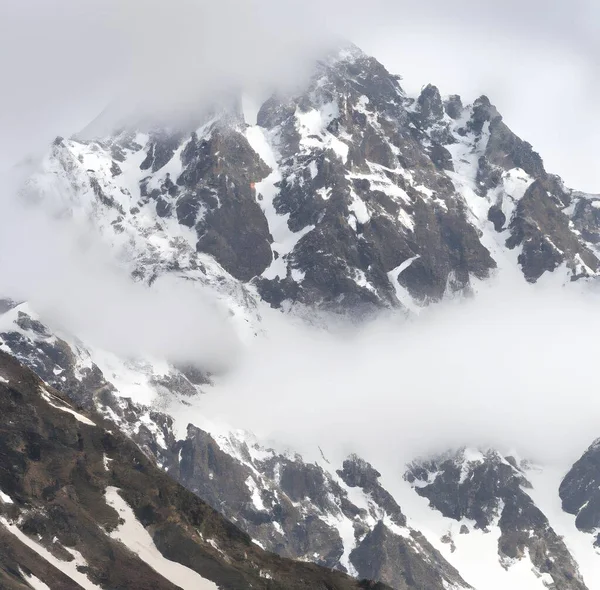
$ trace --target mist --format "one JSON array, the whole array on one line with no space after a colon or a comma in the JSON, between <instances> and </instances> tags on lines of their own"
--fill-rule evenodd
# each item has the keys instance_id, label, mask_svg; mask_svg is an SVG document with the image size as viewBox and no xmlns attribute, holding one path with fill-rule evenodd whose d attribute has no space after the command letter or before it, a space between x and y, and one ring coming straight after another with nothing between
<instances>
[{"instance_id":1,"label":"mist","mask_svg":"<svg viewBox=\"0 0 600 590\"><path fill-rule=\"evenodd\" d=\"M235 371L217 381L215 390L202 398L198 412L212 420L253 431L260 439L278 441L313 456L317 444L339 460L353 451L378 463L402 464L419 457L465 446L490 447L544 464L571 465L599 434L600 397L596 394L597 336L600 331L599 294L594 290L554 285L536 286L509 280L484 288L475 298L444 303L426 310L417 318L406 320L400 315L386 315L364 327L327 333L304 327L272 327L269 338L250 350Z\"/></svg>"},{"instance_id":2,"label":"mist","mask_svg":"<svg viewBox=\"0 0 600 590\"><path fill-rule=\"evenodd\" d=\"M223 371L235 360L240 350L240 342L223 306L199 285L174 277L159 277L150 288L146 283L133 281L127 269L115 258L106 242L91 223L74 223L71 218L53 216L41 203L35 207L23 199L1 200L2 214L0 221L0 296L27 303L51 329L68 337L76 337L86 345L103 349L128 358L151 358L178 363L190 363L209 371ZM18 189L13 185L14 194L19 194Z\"/></svg>"}]
</instances>

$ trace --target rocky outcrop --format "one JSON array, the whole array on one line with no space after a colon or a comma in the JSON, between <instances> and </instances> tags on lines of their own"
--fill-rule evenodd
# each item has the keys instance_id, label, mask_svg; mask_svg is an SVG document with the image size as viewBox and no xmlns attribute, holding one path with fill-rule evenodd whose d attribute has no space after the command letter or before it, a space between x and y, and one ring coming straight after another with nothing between
<instances>
[{"instance_id":1,"label":"rocky outcrop","mask_svg":"<svg viewBox=\"0 0 600 590\"><path fill-rule=\"evenodd\" d=\"M600 527L600 440L593 443L577 462L571 468L561 483L559 492L563 509L567 512L576 516L576 525L579 530L596 535L595 542L596 546L600 547L600 535L598 531Z\"/></svg>"},{"instance_id":2,"label":"rocky outcrop","mask_svg":"<svg viewBox=\"0 0 600 590\"><path fill-rule=\"evenodd\" d=\"M271 238L267 222L256 199L253 184L262 180L269 174L270 170L252 149L244 135L236 129L216 127L208 139L200 139L195 133L182 151L181 158L183 172L176 181L181 190L176 207L179 221L189 225L193 211L197 211L195 227L199 240L197 246L198 250L212 255L233 276L245 282L263 272L271 262Z\"/></svg>"},{"instance_id":3,"label":"rocky outcrop","mask_svg":"<svg viewBox=\"0 0 600 590\"><path fill-rule=\"evenodd\" d=\"M594 274L600 266L600 261L581 241L571 228L571 220L561 211L562 204L547 191L542 181L536 180L527 190L517 205L513 219L508 227L512 234L506 244L510 248L523 246L518 260L528 281L534 282L546 272L551 272L565 261L572 267L573 276Z\"/></svg>"},{"instance_id":4,"label":"rocky outcrop","mask_svg":"<svg viewBox=\"0 0 600 590\"><path fill-rule=\"evenodd\" d=\"M430 506L447 518L464 523L464 532L468 534L468 524L473 523L474 527L490 534L493 529L498 531L498 553L501 562L508 568L518 560L529 559L539 575L548 575L557 589L586 589L585 584L579 573L577 564L561 537L552 528L547 518L535 504L527 492L531 485L526 478L526 465L520 465L511 457L505 457L492 450L481 452L466 449L434 460L413 463L404 478L413 485L416 492L429 500Z\"/></svg>"},{"instance_id":5,"label":"rocky outcrop","mask_svg":"<svg viewBox=\"0 0 600 590\"><path fill-rule=\"evenodd\" d=\"M434 568L415 553L411 537L406 538L394 534L380 521L374 529L366 536L362 542L351 554L351 559L361 571L370 572L374 579L388 579L390 585L397 590L403 590L413 587L442 590L449 587L449 580L459 581L458 587L469 588L467 584L461 581L458 572L447 563L443 557L432 548L429 558L438 566Z\"/></svg>"},{"instance_id":6,"label":"rocky outcrop","mask_svg":"<svg viewBox=\"0 0 600 590\"><path fill-rule=\"evenodd\" d=\"M370 496L376 505L378 505L390 518L392 522L398 526L402 527L406 527L406 519L395 499L379 482L381 474L368 463L355 455L353 455L343 462L343 470L338 470L337 473L347 486L354 488L360 488L365 494Z\"/></svg>"}]
</instances>

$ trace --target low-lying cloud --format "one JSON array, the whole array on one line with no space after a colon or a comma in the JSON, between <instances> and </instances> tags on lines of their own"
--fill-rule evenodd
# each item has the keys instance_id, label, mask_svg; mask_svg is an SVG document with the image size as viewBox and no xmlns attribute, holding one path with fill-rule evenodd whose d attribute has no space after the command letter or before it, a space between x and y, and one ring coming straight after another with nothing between
<instances>
[{"instance_id":1,"label":"low-lying cloud","mask_svg":"<svg viewBox=\"0 0 600 590\"><path fill-rule=\"evenodd\" d=\"M550 5L542 0L508 0L501 4L463 0L450 3L439 0L416 4L407 0L373 0L367 5L356 0L104 0L99 3L79 0L24 0L3 3L0 9L0 67L7 82L0 97L0 160L20 158L24 152L42 149L55 136L77 133L107 105L137 110L141 103L160 111L192 107L236 86L260 94L281 85L302 83L314 58L343 39L350 39L371 52L397 74L405 75L411 92L430 82L439 84L445 93L463 93L470 101L479 93L487 93L513 127L546 156L551 170L565 176L569 184L590 191L599 190L593 155L599 131L594 98L600 87L598 26L600 9L594 0L557 1Z\"/></svg>"},{"instance_id":2,"label":"low-lying cloud","mask_svg":"<svg viewBox=\"0 0 600 590\"><path fill-rule=\"evenodd\" d=\"M242 364L202 400L201 412L240 428L249 428L261 437L282 441L294 448L314 450L317 444L342 455L356 451L376 461L404 462L419 456L465 445L496 447L505 452L514 450L523 457L563 465L575 460L599 434L600 398L596 391L597 356L596 335L600 330L597 293L574 286L531 287L523 282L497 285L466 301L446 303L428 310L415 320L405 321L396 316L386 316L361 329L335 335L289 327L271 331L271 338L250 351Z\"/></svg>"}]
</instances>

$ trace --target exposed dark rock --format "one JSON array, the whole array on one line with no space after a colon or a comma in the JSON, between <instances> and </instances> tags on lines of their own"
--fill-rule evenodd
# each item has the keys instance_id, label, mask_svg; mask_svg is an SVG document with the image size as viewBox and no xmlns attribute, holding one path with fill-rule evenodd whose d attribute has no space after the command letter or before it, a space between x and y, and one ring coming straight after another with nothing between
<instances>
[{"instance_id":1,"label":"exposed dark rock","mask_svg":"<svg viewBox=\"0 0 600 590\"><path fill-rule=\"evenodd\" d=\"M437 509L446 517L459 521L466 519L474 521L476 527L486 532L493 526L499 527L501 534L497 544L501 561L521 559L527 554L540 574L549 574L552 578L556 588L567 590L575 589L584 590L586 586L580 576L577 565L563 541L551 527L546 517L523 489L531 487L523 472L492 450L478 456L470 456L463 450L456 454L427 462L418 462L412 465L404 477L415 486L415 491L420 495L429 499L431 507Z\"/></svg>"},{"instance_id":2,"label":"exposed dark rock","mask_svg":"<svg viewBox=\"0 0 600 590\"><path fill-rule=\"evenodd\" d=\"M161 133L155 135L151 140L148 146L147 156L140 166L142 170L150 170L153 172L157 172L170 161L181 142L181 134L177 133L173 134L169 133Z\"/></svg>"},{"instance_id":3,"label":"exposed dark rock","mask_svg":"<svg viewBox=\"0 0 600 590\"><path fill-rule=\"evenodd\" d=\"M496 231L499 232L503 231L505 225L507 220L505 215L500 207L496 205L492 205L488 211L488 220L492 222Z\"/></svg>"},{"instance_id":4,"label":"exposed dark rock","mask_svg":"<svg viewBox=\"0 0 600 590\"><path fill-rule=\"evenodd\" d=\"M572 467L561 483L559 491L562 502L563 509L567 512L576 516L576 524L579 529L586 532L594 532L600 528L600 440L593 443L578 461ZM600 535L597 543L600 545Z\"/></svg>"},{"instance_id":5,"label":"exposed dark rock","mask_svg":"<svg viewBox=\"0 0 600 590\"><path fill-rule=\"evenodd\" d=\"M486 150L486 157L490 163L501 167L506 170L514 168L521 168L528 174L534 178L544 178L546 175L542 159L537 152L533 151L532 146L515 135L506 125L499 115L490 119L490 125L489 129L490 135Z\"/></svg>"},{"instance_id":6,"label":"exposed dark rock","mask_svg":"<svg viewBox=\"0 0 600 590\"><path fill-rule=\"evenodd\" d=\"M582 238L594 245L600 243L600 200L596 198L580 198L576 203L572 217L575 229L580 232Z\"/></svg>"},{"instance_id":7,"label":"exposed dark rock","mask_svg":"<svg viewBox=\"0 0 600 590\"><path fill-rule=\"evenodd\" d=\"M444 146L438 143L433 143L427 151L432 161L436 167L442 170L454 171L454 166L451 154Z\"/></svg>"},{"instance_id":8,"label":"exposed dark rock","mask_svg":"<svg viewBox=\"0 0 600 590\"><path fill-rule=\"evenodd\" d=\"M430 590L441 590L447 588L449 580L465 588L469 588L468 584L462 580L457 572L434 550L431 559L438 561L439 569L426 566L424 561L420 559L414 549L410 539L405 539L394 534L380 521L377 526L370 532L366 536L357 548L351 554L351 562L362 572L369 572L376 579L385 579L395 590L403 590L414 587Z\"/></svg>"},{"instance_id":9,"label":"exposed dark rock","mask_svg":"<svg viewBox=\"0 0 600 590\"><path fill-rule=\"evenodd\" d=\"M400 507L390 493L382 487L378 480L381 474L377 471L367 462L361 459L357 456L353 455L343 463L343 470L336 472L349 487L360 487L366 494L370 494L374 502L388 514L393 523L401 527L406 526L406 518L402 512Z\"/></svg>"},{"instance_id":10,"label":"exposed dark rock","mask_svg":"<svg viewBox=\"0 0 600 590\"><path fill-rule=\"evenodd\" d=\"M427 127L439 122L444 117L444 107L438 88L430 84L425 86L418 97L417 104L419 119L422 126Z\"/></svg>"},{"instance_id":11,"label":"exposed dark rock","mask_svg":"<svg viewBox=\"0 0 600 590\"><path fill-rule=\"evenodd\" d=\"M444 102L444 107L445 111L450 118L454 119L458 119L461 115L463 111L463 106L461 98L459 95L450 95Z\"/></svg>"},{"instance_id":12,"label":"exposed dark rock","mask_svg":"<svg viewBox=\"0 0 600 590\"><path fill-rule=\"evenodd\" d=\"M201 140L194 136L183 150L182 159L185 168L176 183L186 191L177 204L177 214L181 223L190 226L195 222L199 239L197 247L199 251L211 254L236 278L247 281L262 273L272 260L270 244L272 240L266 219L256 200L252 184L265 178L270 170L252 149L243 135L235 130L215 129L209 138ZM207 209L201 220L196 219L200 208Z\"/></svg>"},{"instance_id":13,"label":"exposed dark rock","mask_svg":"<svg viewBox=\"0 0 600 590\"><path fill-rule=\"evenodd\" d=\"M158 217L168 217L171 212L172 205L162 197L158 197L156 204L156 209Z\"/></svg>"},{"instance_id":14,"label":"exposed dark rock","mask_svg":"<svg viewBox=\"0 0 600 590\"><path fill-rule=\"evenodd\" d=\"M519 256L519 262L528 281L535 282L545 271L553 271L564 262L574 267L584 264L595 273L600 263L597 257L584 245L580 242L570 227L570 219L562 212L562 204L556 198L549 194L543 182L538 180L530 186L518 204L509 227L512 235L507 241L507 247L513 248L519 245L523 246L522 252Z\"/></svg>"},{"instance_id":15,"label":"exposed dark rock","mask_svg":"<svg viewBox=\"0 0 600 590\"><path fill-rule=\"evenodd\" d=\"M469 129L477 134L481 134L486 123L491 127L493 123L501 122L502 118L495 106L493 106L487 96L480 96L474 103L472 116L468 124Z\"/></svg>"}]
</instances>

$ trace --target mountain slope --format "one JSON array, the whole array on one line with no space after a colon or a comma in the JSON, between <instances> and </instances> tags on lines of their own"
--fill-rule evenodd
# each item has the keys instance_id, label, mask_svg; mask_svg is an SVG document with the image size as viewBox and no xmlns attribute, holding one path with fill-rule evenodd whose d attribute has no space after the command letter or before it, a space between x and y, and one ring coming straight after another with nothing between
<instances>
[{"instance_id":1,"label":"mountain slope","mask_svg":"<svg viewBox=\"0 0 600 590\"><path fill-rule=\"evenodd\" d=\"M245 531L259 545L282 556L314 562L359 576L381 580L398 589L425 583L427 588L494 588L487 574L493 571L498 583L525 590L551 580L557 588L572 589L594 588L593 564L599 557L591 551L593 539L577 533L574 518L557 510L559 478L550 488L543 478L546 470L539 472L493 451L467 451L413 463L403 482L402 471L382 474L357 456L350 457L338 468L324 457L310 459L291 452L282 453L265 447L248 433L204 430L190 423L184 438L179 438L177 423L166 413L127 398L127 381L121 390L110 383L82 348L73 349L64 341L50 335L42 323L26 314L22 305L4 315L3 348L12 348L51 383L89 409L94 409L112 424L111 430L125 432L150 460ZM130 381L153 380L160 389L166 380L139 372ZM171 376L170 380L182 392L193 386ZM13 332L7 332L6 317L12 315L17 323ZM578 559L584 559L585 570L579 572ZM532 488L529 481L542 482ZM172 387L169 396L178 395ZM542 505L536 502L541 493Z\"/></svg>"},{"instance_id":2,"label":"mountain slope","mask_svg":"<svg viewBox=\"0 0 600 590\"><path fill-rule=\"evenodd\" d=\"M386 575L378 574L377 579L397 580L414 571L399 588L426 583L432 589L468 587L461 577L417 531L407 526L401 509L394 500L377 482L378 472L357 458L347 461L338 473L325 461L321 464L311 464L298 455L278 453L262 448L245 433L211 434L189 423L185 439L177 439L175 422L170 416L125 397L128 389L118 389L106 379L102 372L82 347L72 348L67 342L52 335L43 324L26 313L26 306L18 305L4 314L2 324L5 330L10 326L8 320L13 319L13 331L2 331L3 348L12 350L18 357L31 366L48 382L67 394L80 405L98 413L131 438L148 457L155 462L171 477L204 500L245 531L262 547L286 557L309 561L364 577L362 571L373 571L370 562L353 557L367 541L366 537L380 524L400 547L394 550L404 561L391 558ZM147 379L149 389L170 386L170 395L175 395L175 383L186 399L196 391L184 375L176 373L158 376L133 373L132 381Z\"/></svg>"},{"instance_id":3,"label":"mountain slope","mask_svg":"<svg viewBox=\"0 0 600 590\"><path fill-rule=\"evenodd\" d=\"M1 536L0 547L3 553L0 569L8 587L26 587L27 579L32 575L55 587L200 588L286 588L374 588L378 586L358 583L340 573L307 564L295 563L264 552L243 533L191 493L186 491L159 470L123 435L105 428L105 421L99 414L86 416L5 353L0 352L0 404L4 418L0 442ZM36 559L26 547L37 553Z\"/></svg>"}]
</instances>

